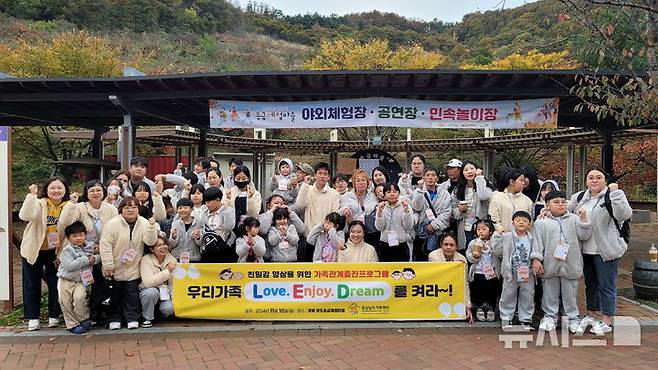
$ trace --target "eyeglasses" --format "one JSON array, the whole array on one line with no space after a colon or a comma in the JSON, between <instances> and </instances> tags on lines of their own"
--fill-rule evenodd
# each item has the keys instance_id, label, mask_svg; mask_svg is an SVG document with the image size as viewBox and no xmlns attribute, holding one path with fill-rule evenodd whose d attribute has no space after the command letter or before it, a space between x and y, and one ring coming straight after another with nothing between
<instances>
[{"instance_id":1,"label":"eyeglasses","mask_svg":"<svg viewBox=\"0 0 658 370\"><path fill-rule=\"evenodd\" d=\"M558 205L563 205L569 203L565 200L559 200L555 199L548 202L550 203Z\"/></svg>"}]
</instances>

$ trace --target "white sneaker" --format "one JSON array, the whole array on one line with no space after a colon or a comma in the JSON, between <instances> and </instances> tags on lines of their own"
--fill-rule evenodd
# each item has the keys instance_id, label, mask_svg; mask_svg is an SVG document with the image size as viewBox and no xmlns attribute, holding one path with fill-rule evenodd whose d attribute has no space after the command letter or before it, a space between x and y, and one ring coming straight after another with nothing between
<instances>
[{"instance_id":1,"label":"white sneaker","mask_svg":"<svg viewBox=\"0 0 658 370\"><path fill-rule=\"evenodd\" d=\"M487 322L491 322L495 321L495 313L492 308L486 313L486 320Z\"/></svg>"},{"instance_id":2,"label":"white sneaker","mask_svg":"<svg viewBox=\"0 0 658 370\"><path fill-rule=\"evenodd\" d=\"M556 325L554 320L550 317L544 317L541 321L539 326L539 330L543 330L547 332L553 331L556 329Z\"/></svg>"},{"instance_id":3,"label":"white sneaker","mask_svg":"<svg viewBox=\"0 0 658 370\"><path fill-rule=\"evenodd\" d=\"M513 328L513 326L510 320L501 319L501 326L503 331L511 331Z\"/></svg>"},{"instance_id":4,"label":"white sneaker","mask_svg":"<svg viewBox=\"0 0 658 370\"><path fill-rule=\"evenodd\" d=\"M585 330L586 329L581 326L580 322L571 322L569 325L569 331L573 334L578 335L576 336L581 336L584 334Z\"/></svg>"},{"instance_id":5,"label":"white sneaker","mask_svg":"<svg viewBox=\"0 0 658 370\"><path fill-rule=\"evenodd\" d=\"M135 321L131 322L128 322L127 324L127 328L130 329L135 329L139 328L139 322Z\"/></svg>"},{"instance_id":6,"label":"white sneaker","mask_svg":"<svg viewBox=\"0 0 658 370\"><path fill-rule=\"evenodd\" d=\"M60 319L58 318L49 318L48 325L49 328L54 328L59 326L60 324Z\"/></svg>"},{"instance_id":7,"label":"white sneaker","mask_svg":"<svg viewBox=\"0 0 658 370\"><path fill-rule=\"evenodd\" d=\"M598 321L590 330L590 332L598 336L601 336L612 331L612 327L602 321Z\"/></svg>"},{"instance_id":8,"label":"white sneaker","mask_svg":"<svg viewBox=\"0 0 658 370\"><path fill-rule=\"evenodd\" d=\"M40 329L40 323L39 319L32 319L28 320L28 330L31 331L35 331Z\"/></svg>"},{"instance_id":9,"label":"white sneaker","mask_svg":"<svg viewBox=\"0 0 658 370\"><path fill-rule=\"evenodd\" d=\"M592 317L587 315L582 318L579 324L584 332L587 328L587 327L595 325L597 322L597 320L596 319Z\"/></svg>"},{"instance_id":10,"label":"white sneaker","mask_svg":"<svg viewBox=\"0 0 658 370\"><path fill-rule=\"evenodd\" d=\"M484 311L480 308L478 308L476 312L476 317L477 321L481 321L482 322L486 320Z\"/></svg>"},{"instance_id":11,"label":"white sneaker","mask_svg":"<svg viewBox=\"0 0 658 370\"><path fill-rule=\"evenodd\" d=\"M112 330L117 330L121 328L121 323L119 322L110 322L109 325L109 329Z\"/></svg>"}]
</instances>

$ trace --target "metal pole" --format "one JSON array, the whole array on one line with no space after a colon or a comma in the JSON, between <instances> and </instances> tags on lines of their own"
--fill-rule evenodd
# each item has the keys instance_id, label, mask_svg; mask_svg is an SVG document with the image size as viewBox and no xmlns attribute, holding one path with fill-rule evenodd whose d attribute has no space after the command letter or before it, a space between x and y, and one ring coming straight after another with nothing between
<instances>
[{"instance_id":1,"label":"metal pole","mask_svg":"<svg viewBox=\"0 0 658 370\"><path fill-rule=\"evenodd\" d=\"M579 191L583 190L585 186L585 179L587 168L587 147L584 145L580 145L579 150L579 169L578 182L576 188Z\"/></svg>"},{"instance_id":2,"label":"metal pole","mask_svg":"<svg viewBox=\"0 0 658 370\"><path fill-rule=\"evenodd\" d=\"M121 156L121 165L122 169L128 169L130 166L130 160L134 157L135 139L135 133L133 129L133 120L131 112L126 112L123 116L123 124L120 129L122 134L120 135L121 141L121 146L120 150Z\"/></svg>"},{"instance_id":3,"label":"metal pole","mask_svg":"<svg viewBox=\"0 0 658 370\"><path fill-rule=\"evenodd\" d=\"M566 173L566 192L568 199L572 196L574 192L574 178L575 156L575 149L574 145L570 144L567 148L567 164Z\"/></svg>"},{"instance_id":4,"label":"metal pole","mask_svg":"<svg viewBox=\"0 0 658 370\"><path fill-rule=\"evenodd\" d=\"M198 148L197 152L199 157L207 157L208 148L207 137L207 129L205 128L200 128L199 131L199 137Z\"/></svg>"}]
</instances>

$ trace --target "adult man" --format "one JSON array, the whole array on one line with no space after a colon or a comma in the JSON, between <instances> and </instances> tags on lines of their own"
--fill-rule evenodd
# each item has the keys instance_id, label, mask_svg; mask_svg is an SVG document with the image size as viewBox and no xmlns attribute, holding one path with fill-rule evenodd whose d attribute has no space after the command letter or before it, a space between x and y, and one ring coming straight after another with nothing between
<instances>
[{"instance_id":1,"label":"adult man","mask_svg":"<svg viewBox=\"0 0 658 370\"><path fill-rule=\"evenodd\" d=\"M299 192L297 199L296 204L298 210L304 210L304 218L305 232L307 235L311 228L324 221L324 219L329 213L338 211L340 204L340 194L334 189L329 186L330 173L328 164L324 162L319 162L314 167L314 172L316 181L314 185L309 184L310 178L306 177Z\"/></svg>"},{"instance_id":2,"label":"adult man","mask_svg":"<svg viewBox=\"0 0 658 370\"><path fill-rule=\"evenodd\" d=\"M152 194L157 191L155 182L147 178L146 176L148 161L145 157L136 156L131 159L130 164L130 170L129 168L130 177L129 181L127 185L130 191L130 194L134 194L134 190L139 182L143 181L148 184L151 189Z\"/></svg>"},{"instance_id":3,"label":"adult man","mask_svg":"<svg viewBox=\"0 0 658 370\"><path fill-rule=\"evenodd\" d=\"M439 188L445 190L451 195L458 183L462 165L461 161L457 159L451 159L446 166L446 172L448 176L448 180L445 181L439 185Z\"/></svg>"}]
</instances>

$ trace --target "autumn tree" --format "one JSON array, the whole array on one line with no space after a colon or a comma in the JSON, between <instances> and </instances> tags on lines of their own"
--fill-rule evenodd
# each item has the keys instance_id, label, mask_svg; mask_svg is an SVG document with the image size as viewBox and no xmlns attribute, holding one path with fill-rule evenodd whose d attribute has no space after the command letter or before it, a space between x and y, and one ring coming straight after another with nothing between
<instances>
[{"instance_id":1,"label":"autumn tree","mask_svg":"<svg viewBox=\"0 0 658 370\"><path fill-rule=\"evenodd\" d=\"M445 59L440 53L424 50L421 46L416 44L392 50L387 40L375 39L366 43L362 43L352 38L343 38L332 41L322 41L318 54L305 61L304 68L314 70L374 70L431 69L436 68L445 63ZM370 128L340 128L339 133L341 140L368 140L371 133ZM399 129L394 127L375 127L373 134L380 137L384 140L392 139L398 136Z\"/></svg>"},{"instance_id":2,"label":"autumn tree","mask_svg":"<svg viewBox=\"0 0 658 370\"><path fill-rule=\"evenodd\" d=\"M121 76L123 65L128 64L138 67L145 61L141 56L126 62L120 59L120 51L108 43L104 38L93 36L83 31L58 34L53 40L18 40L15 46L0 45L0 71L19 77L98 77ZM79 157L90 153L91 146L75 140L59 140L53 137L53 133L64 130L65 126L24 127L18 126L12 129L14 144L13 166L15 183L20 184L38 180L48 172L48 162L62 159Z\"/></svg>"},{"instance_id":3,"label":"autumn tree","mask_svg":"<svg viewBox=\"0 0 658 370\"><path fill-rule=\"evenodd\" d=\"M566 7L566 12L563 16L564 22L573 22L579 25L578 39L583 40L579 48L582 58L596 70L616 70L620 72L618 76L584 75L580 77L578 86L573 90L584 102L576 108L595 113L600 120L611 118L623 126L633 126L647 123L658 124L658 64L657 60L658 30L658 0L560 0Z\"/></svg>"},{"instance_id":4,"label":"autumn tree","mask_svg":"<svg viewBox=\"0 0 658 370\"><path fill-rule=\"evenodd\" d=\"M476 64L466 63L461 66L462 69L502 70L522 70L545 69L574 69L580 66L578 62L569 58L570 54L567 50L557 52L543 53L536 50L530 50L527 54L523 55L515 53L501 59L493 61L487 64Z\"/></svg>"}]
</instances>

